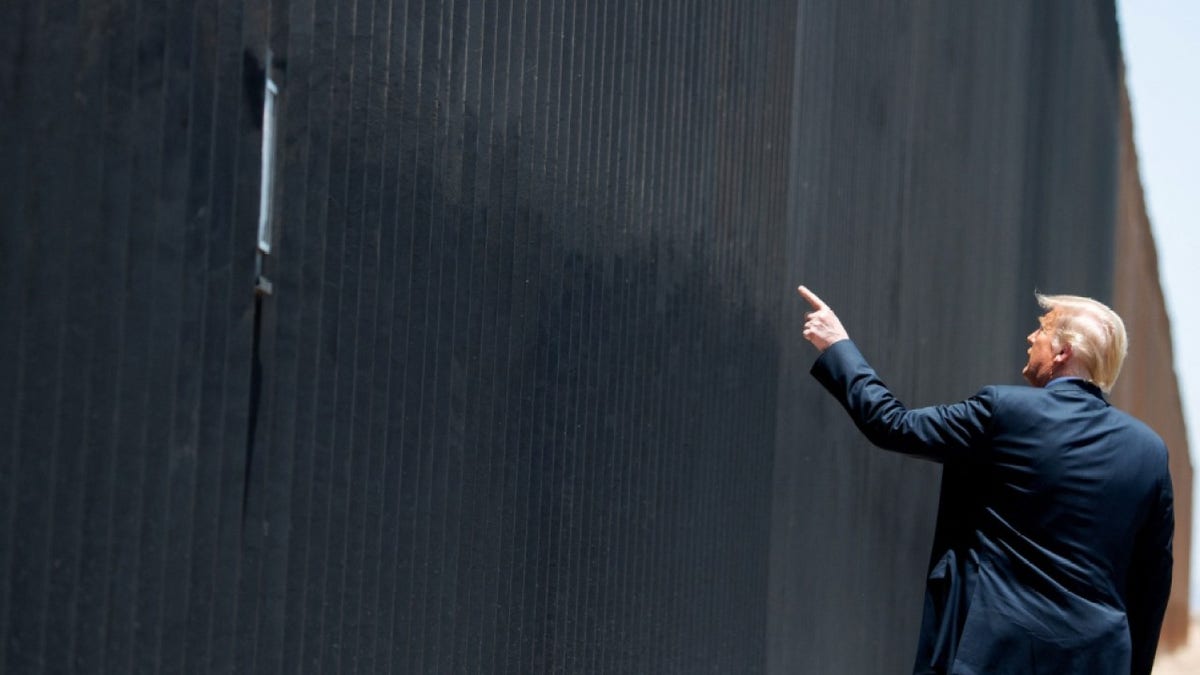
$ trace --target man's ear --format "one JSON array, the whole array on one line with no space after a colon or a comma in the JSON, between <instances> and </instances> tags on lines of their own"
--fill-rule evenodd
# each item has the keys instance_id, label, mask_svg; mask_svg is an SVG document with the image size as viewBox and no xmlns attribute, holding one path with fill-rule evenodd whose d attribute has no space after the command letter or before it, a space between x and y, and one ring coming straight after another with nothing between
<instances>
[{"instance_id":1,"label":"man's ear","mask_svg":"<svg viewBox=\"0 0 1200 675\"><path fill-rule=\"evenodd\" d=\"M1063 341L1061 344L1053 358L1056 363L1066 363L1073 355L1073 347L1069 342Z\"/></svg>"}]
</instances>

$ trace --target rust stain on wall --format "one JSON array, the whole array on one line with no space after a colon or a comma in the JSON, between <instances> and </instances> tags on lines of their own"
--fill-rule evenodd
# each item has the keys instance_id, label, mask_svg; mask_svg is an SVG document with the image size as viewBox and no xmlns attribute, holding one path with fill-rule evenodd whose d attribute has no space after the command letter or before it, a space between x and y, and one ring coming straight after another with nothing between
<instances>
[{"instance_id":1,"label":"rust stain on wall","mask_svg":"<svg viewBox=\"0 0 1200 675\"><path fill-rule=\"evenodd\" d=\"M1174 484L1176 528L1175 532L1173 585L1160 641L1161 649L1174 650L1187 642L1189 570L1191 543L1193 473L1173 356L1170 323L1160 285L1156 249L1145 205L1132 131L1132 115L1122 67L1120 99L1120 161L1114 268L1114 308L1125 320L1130 336L1129 352L1119 380L1112 393L1112 403L1144 421L1163 437L1170 449L1170 468Z\"/></svg>"}]
</instances>

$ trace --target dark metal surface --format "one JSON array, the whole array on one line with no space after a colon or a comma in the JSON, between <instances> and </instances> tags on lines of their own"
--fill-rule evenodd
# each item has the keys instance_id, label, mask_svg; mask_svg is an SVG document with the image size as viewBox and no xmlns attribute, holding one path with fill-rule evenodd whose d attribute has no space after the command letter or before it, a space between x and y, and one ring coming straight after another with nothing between
<instances>
[{"instance_id":1,"label":"dark metal surface","mask_svg":"<svg viewBox=\"0 0 1200 675\"><path fill-rule=\"evenodd\" d=\"M911 406L961 400L988 383L1018 383L1027 345L1023 339L1037 323L1033 289L1110 297L1115 205L1117 80L1111 61L1117 44L1098 28L1111 20L1112 7L1090 3L975 3L970 11L944 3L852 2L826 6L803 2L799 10L788 247L788 281L803 280L839 312L849 332L900 398ZM910 673L941 472L936 465L890 455L867 446L842 411L806 374L815 355L798 337L806 307L790 297L783 302L771 551L769 671L783 673Z\"/></svg>"},{"instance_id":2,"label":"dark metal surface","mask_svg":"<svg viewBox=\"0 0 1200 675\"><path fill-rule=\"evenodd\" d=\"M935 468L870 451L809 378L794 285L804 281L826 297L890 382L914 404L964 396L986 382L1015 380L1035 310L1031 290L1109 294L1116 157L1115 31L1111 3L791 2L311 2L39 2L0 9L0 383L0 671L677 672L903 672L909 665L938 482ZM254 295L264 77L280 85L272 250L261 265L272 294Z\"/></svg>"}]
</instances>

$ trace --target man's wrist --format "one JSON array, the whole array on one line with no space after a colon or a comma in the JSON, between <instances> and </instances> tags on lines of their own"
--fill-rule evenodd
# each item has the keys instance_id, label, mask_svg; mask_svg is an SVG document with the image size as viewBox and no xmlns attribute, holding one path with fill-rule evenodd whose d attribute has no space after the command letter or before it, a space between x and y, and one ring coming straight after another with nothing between
<instances>
[{"instance_id":1,"label":"man's wrist","mask_svg":"<svg viewBox=\"0 0 1200 675\"><path fill-rule=\"evenodd\" d=\"M839 343L849 340L848 335L844 335L827 343L819 352L823 353L830 348Z\"/></svg>"}]
</instances>

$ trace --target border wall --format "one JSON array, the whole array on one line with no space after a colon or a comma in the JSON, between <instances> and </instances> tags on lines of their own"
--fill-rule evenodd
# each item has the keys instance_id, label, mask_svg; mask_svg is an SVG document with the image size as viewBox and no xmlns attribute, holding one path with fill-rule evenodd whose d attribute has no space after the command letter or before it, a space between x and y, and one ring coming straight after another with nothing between
<instances>
[{"instance_id":1,"label":"border wall","mask_svg":"<svg viewBox=\"0 0 1200 675\"><path fill-rule=\"evenodd\" d=\"M1020 383L1028 335L1040 313L1033 290L1111 297L1117 169L1118 41L1112 3L977 3L968 8L947 3L880 3L801 4L797 29L787 279L800 278L838 311L851 335L903 402L915 406L965 399L987 383ZM773 498L768 664L770 672L827 673L910 672L941 476L939 466L878 451L862 440L843 410L806 374L814 356L798 338L804 306L784 300ZM949 476L939 489L952 491L957 483Z\"/></svg>"},{"instance_id":2,"label":"border wall","mask_svg":"<svg viewBox=\"0 0 1200 675\"><path fill-rule=\"evenodd\" d=\"M1111 395L1112 403L1143 420L1162 436L1168 447L1175 499L1176 524L1173 551L1175 559L1171 592L1159 649L1176 649L1186 642L1189 624L1189 599L1193 504L1193 469L1191 465L1187 432L1174 364L1171 328L1160 283L1156 248L1144 200L1133 133L1132 110L1122 74L1120 94L1120 175L1116 237L1114 309L1125 319L1130 337L1130 348L1121 376Z\"/></svg>"},{"instance_id":3,"label":"border wall","mask_svg":"<svg viewBox=\"0 0 1200 675\"><path fill-rule=\"evenodd\" d=\"M1119 47L1112 2L662 2L440 2L416 0L152 3L37 1L0 8L0 355L0 598L0 671L680 672L906 672L912 655L940 470L869 449L810 377L795 286L804 281L828 299L892 385L913 405L964 397L988 382L1016 382L1035 308L1033 288L1112 297L1118 165ZM265 101L272 100L276 146L263 163Z\"/></svg>"}]
</instances>

